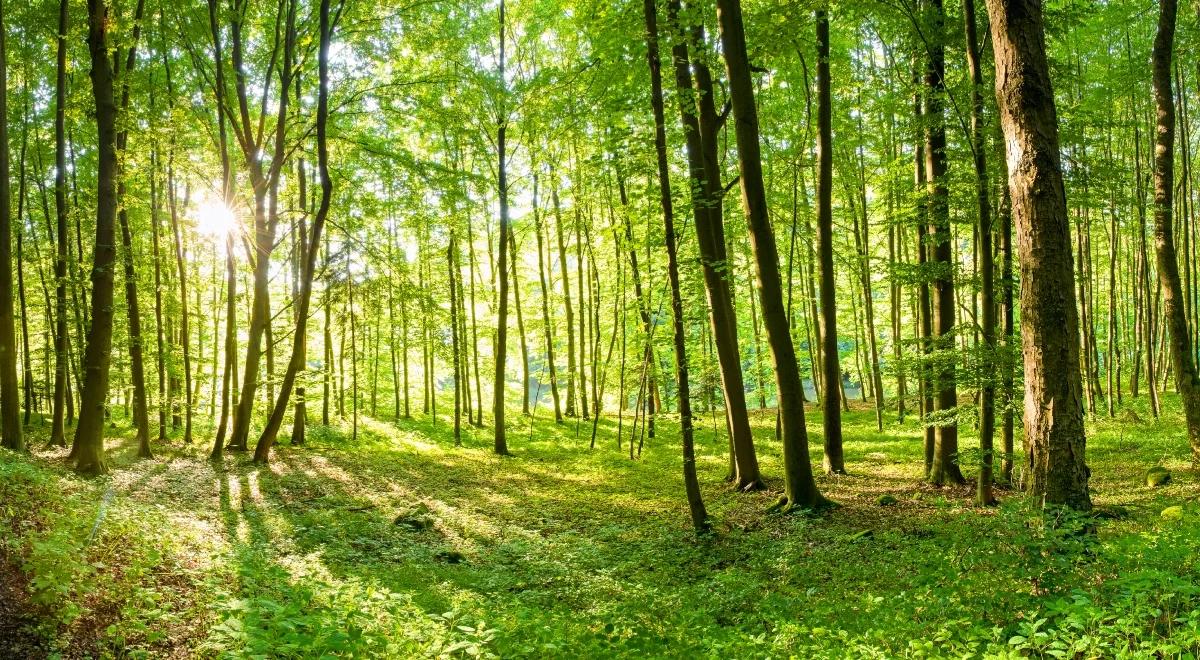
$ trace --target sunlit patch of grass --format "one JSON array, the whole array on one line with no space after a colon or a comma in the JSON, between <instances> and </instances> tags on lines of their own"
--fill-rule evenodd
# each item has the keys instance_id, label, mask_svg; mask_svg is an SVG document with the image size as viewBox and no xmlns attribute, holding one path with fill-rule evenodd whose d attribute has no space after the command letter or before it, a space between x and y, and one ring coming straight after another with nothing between
<instances>
[{"instance_id":1,"label":"sunlit patch of grass","mask_svg":"<svg viewBox=\"0 0 1200 660\"><path fill-rule=\"evenodd\" d=\"M782 484L773 410L753 412L753 427L769 491L735 494L724 480L728 450L721 418L700 413L696 435L701 487L715 524L715 535L696 539L687 522L676 415L662 414L639 456L629 459L630 417L618 448L615 418L601 420L595 449L590 449L591 423L573 419L556 425L544 408L532 419L514 414L509 431L510 458L491 453L492 429L464 427L463 447L455 447L444 411L437 425L424 415L398 422L361 418L356 442L346 420L311 430L307 447L280 442L267 468L233 452L212 466L202 433L192 447L155 443L156 460L138 460L128 432L111 442L112 476L90 482L63 475L65 450L37 450L33 461L56 482L53 497L77 497L94 504L65 519L85 530L110 484L120 520L144 520L159 536L170 537L171 580L187 580L186 600L148 624L204 655L265 653L299 657L319 652L384 656L437 655L461 642L501 655L686 656L966 655L1022 651L1007 642L1039 618L1066 635L1075 615L1094 639L1137 638L1129 630L1168 640L1148 625L1129 581L1151 573L1178 576L1168 589L1176 605L1155 602L1160 611L1173 611L1200 589L1189 581L1200 536L1191 504L1200 490L1191 468L1176 399L1168 396L1163 420L1156 421L1133 401L1142 421L1090 419L1089 460L1096 503L1129 506L1130 519L1101 522L1095 543L1082 552L1076 539L1045 527L1016 491L1000 488L1001 508L976 507L972 484L938 489L923 482L922 427L913 415L900 425L890 410L878 432L873 411L856 403L845 419L847 475L822 475L820 411L809 408L810 444L819 487L840 506L818 517L765 513ZM135 557L153 546L123 523L108 539ZM1173 481L1162 489L1144 486L1144 470L1158 463L1172 470ZM960 442L968 479L974 477L974 429L963 426ZM1182 523L1165 524L1158 511L1173 503L1186 505ZM146 634L123 631L126 648L153 648ZM403 515L428 516L430 525L396 525ZM878 504L882 494L896 498L890 507ZM1131 622L1118 631L1110 616ZM185 619L179 612L214 612ZM150 573L137 583L156 584Z\"/></svg>"}]
</instances>

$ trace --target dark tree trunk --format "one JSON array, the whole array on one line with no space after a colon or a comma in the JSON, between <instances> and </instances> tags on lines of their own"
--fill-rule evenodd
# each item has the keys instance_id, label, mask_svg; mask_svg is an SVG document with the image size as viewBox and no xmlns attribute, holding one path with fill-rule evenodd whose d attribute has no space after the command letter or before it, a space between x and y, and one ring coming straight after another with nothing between
<instances>
[{"instance_id":1,"label":"dark tree trunk","mask_svg":"<svg viewBox=\"0 0 1200 660\"><path fill-rule=\"evenodd\" d=\"M1008 180L1021 260L1021 308L1025 385L1025 443L1027 454L1027 491L1048 504L1064 505L1083 510L1090 509L1079 356L1078 323L1069 227L1057 132L1058 121L1046 57L1041 3L1036 0L987 0L996 65L996 95L1007 148Z\"/></svg>"},{"instance_id":2,"label":"dark tree trunk","mask_svg":"<svg viewBox=\"0 0 1200 660\"><path fill-rule=\"evenodd\" d=\"M826 504L813 479L802 396L802 385L783 300L777 246L770 222L759 147L759 126L739 0L717 0L723 54L727 68L737 144L743 203L755 259L762 313L776 377L785 478L784 492L779 504L788 507L816 508Z\"/></svg>"},{"instance_id":3,"label":"dark tree trunk","mask_svg":"<svg viewBox=\"0 0 1200 660\"><path fill-rule=\"evenodd\" d=\"M981 462L977 480L977 503L982 506L993 505L993 453L995 384L994 380L995 330L994 257L992 242L992 216L985 150L985 130L981 53L977 37L974 0L964 0L963 9L964 13L967 59L972 84L971 103L971 139L978 209L979 265L981 280L982 336L984 359L979 401L979 426Z\"/></svg>"},{"instance_id":4,"label":"dark tree trunk","mask_svg":"<svg viewBox=\"0 0 1200 660\"><path fill-rule=\"evenodd\" d=\"M66 167L66 139L65 124L66 102L66 67L69 0L60 0L59 9L56 60L55 113L55 167L56 255L54 272L56 285L54 346L55 354L55 374L50 445L65 446L65 411L67 404L68 364L67 283L67 268L69 257L69 248Z\"/></svg>"},{"instance_id":5,"label":"dark tree trunk","mask_svg":"<svg viewBox=\"0 0 1200 660\"><path fill-rule=\"evenodd\" d=\"M501 455L509 454L505 429L505 395L504 391L507 344L508 282L508 252L509 216L506 154L507 110L503 107L497 120L498 125L497 132L498 191L500 215L499 219L498 254L496 269L498 280L498 305L495 350L495 373L493 383L494 453ZM504 81L505 57L505 1L499 0L499 80Z\"/></svg>"},{"instance_id":6,"label":"dark tree trunk","mask_svg":"<svg viewBox=\"0 0 1200 660\"><path fill-rule=\"evenodd\" d=\"M936 410L940 416L955 416L957 406L957 392L955 380L954 339L955 314L954 271L954 253L950 227L945 122L942 103L945 92L945 68L942 35L944 31L944 14L941 0L930 0L928 4L934 35L925 72L926 102L925 159L929 208L928 221L932 244L933 282L934 288L933 333L937 349L946 352L946 359L938 360L941 367L936 374L937 389ZM957 461L958 437L956 421L943 419L937 424L930 480L934 485L965 482Z\"/></svg>"},{"instance_id":7,"label":"dark tree trunk","mask_svg":"<svg viewBox=\"0 0 1200 660\"><path fill-rule=\"evenodd\" d=\"M85 371L80 413L75 439L76 470L83 475L96 475L106 472L103 448L103 430L108 392L113 324L113 297L115 255L115 229L117 210L117 112L111 63L108 54L108 29L111 23L107 3L102 0L88 0L89 22L88 42L91 59L91 78L95 102L98 137L97 164L97 198L91 303L92 317L83 364ZM0 214L7 208L7 148L0 150ZM5 225L0 232L0 278L11 262L3 252L9 233ZM3 104L0 100L0 145L7 145ZM0 390L0 399L10 402L15 410L16 383L14 370L11 397ZM4 314L0 310L0 334L4 333ZM8 297L0 289L0 304ZM7 219L0 215L0 224L7 224ZM7 378L4 374L0 379L0 387ZM11 313L7 318L11 331ZM6 421L9 414L0 412Z\"/></svg>"},{"instance_id":8,"label":"dark tree trunk","mask_svg":"<svg viewBox=\"0 0 1200 660\"><path fill-rule=\"evenodd\" d=\"M680 116L684 131L689 167L693 215L708 301L710 326L717 354L727 421L730 431L735 471L730 475L738 489L759 489L762 484L748 416L730 285L726 278L726 252L720 200L721 188L717 144L718 120L712 98L711 76L703 57L689 58L688 41L677 34L672 47L676 86L680 100ZM668 0L669 19L673 30L682 31L679 16L681 9L679 0ZM697 49L703 44L702 29L696 26L692 32ZM695 92L689 61L695 69ZM686 100L694 98L698 92L698 105Z\"/></svg>"},{"instance_id":9,"label":"dark tree trunk","mask_svg":"<svg viewBox=\"0 0 1200 660\"><path fill-rule=\"evenodd\" d=\"M827 473L845 474L841 415L842 395L840 386L841 372L838 343L836 277L834 269L832 207L832 109L829 58L829 28L827 11L821 10L816 13L817 47L817 121L818 127L817 150L817 231L822 350L821 358L825 388L822 404L825 432L823 465Z\"/></svg>"},{"instance_id":10,"label":"dark tree trunk","mask_svg":"<svg viewBox=\"0 0 1200 660\"><path fill-rule=\"evenodd\" d=\"M698 533L708 529L708 521L697 478L693 442L694 433L691 406L683 306L682 302L668 163L656 10L655 0L644 0L648 60L651 76L651 101L655 124L655 141L659 187L664 219L664 239L668 256L668 275L670 283L673 318L673 338L683 453L684 483L694 528Z\"/></svg>"},{"instance_id":11,"label":"dark tree trunk","mask_svg":"<svg viewBox=\"0 0 1200 660\"><path fill-rule=\"evenodd\" d=\"M1171 71L1177 9L1177 0L1159 0L1160 12L1152 59L1152 82L1157 111L1154 178L1154 231L1158 273L1162 297L1164 322L1167 326L1172 365L1186 420L1193 461L1200 462L1200 377L1197 373L1181 284L1174 238L1173 194L1174 190L1174 142L1176 122Z\"/></svg>"}]
</instances>

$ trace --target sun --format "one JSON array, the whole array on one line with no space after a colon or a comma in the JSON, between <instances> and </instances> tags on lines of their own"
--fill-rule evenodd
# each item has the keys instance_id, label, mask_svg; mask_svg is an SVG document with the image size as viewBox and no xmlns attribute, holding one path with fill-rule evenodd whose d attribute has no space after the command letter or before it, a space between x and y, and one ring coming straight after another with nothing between
<instances>
[{"instance_id":1,"label":"sun","mask_svg":"<svg viewBox=\"0 0 1200 660\"><path fill-rule=\"evenodd\" d=\"M237 219L235 214L225 203L215 198L208 198L197 209L195 218L197 230L202 234L214 237L223 237L234 231L237 227Z\"/></svg>"}]
</instances>

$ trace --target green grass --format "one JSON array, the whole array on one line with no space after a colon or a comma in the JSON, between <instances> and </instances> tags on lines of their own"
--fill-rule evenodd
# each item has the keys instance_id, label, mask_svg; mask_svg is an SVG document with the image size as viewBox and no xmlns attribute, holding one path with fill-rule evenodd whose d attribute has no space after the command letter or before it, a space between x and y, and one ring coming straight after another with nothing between
<instances>
[{"instance_id":1,"label":"green grass","mask_svg":"<svg viewBox=\"0 0 1200 660\"><path fill-rule=\"evenodd\" d=\"M1013 491L1000 489L1001 507L975 508L970 487L937 489L921 483L921 430L913 420L875 432L873 411L855 411L845 418L847 476L819 477L820 488L841 506L819 517L765 514L782 484L772 413L754 416L767 492L736 494L725 485L726 446L705 414L697 434L701 483L714 525L713 535L699 539L690 530L682 484L676 420L666 415L636 461L616 445L615 419L604 419L593 451L589 425L513 417L509 459L491 454L491 430L464 428L464 447L454 447L448 425L424 419L392 424L365 418L353 443L346 427L310 429L308 447L279 446L269 468L234 454L216 468L206 460L207 442L157 445L155 460L138 461L128 437L110 443L111 475L82 481L63 469L63 451L37 449L31 458L0 451L0 552L22 580L46 650L93 656L384 656L781 657L906 656L1171 657L1200 649L1200 510L1176 399L1168 397L1163 421L1097 420L1090 425L1089 461L1096 504L1129 510L1125 520L1096 520L1044 515ZM1174 478L1162 489L1144 486L1144 470L1161 463ZM809 412L813 460L820 465L820 416ZM393 524L405 515L431 519L426 530ZM1183 505L1182 519L1163 518L1162 508ZM106 493L110 493L94 538L88 541ZM969 429L962 430L964 450L976 444ZM889 507L876 503L886 493L898 500Z\"/></svg>"}]
</instances>

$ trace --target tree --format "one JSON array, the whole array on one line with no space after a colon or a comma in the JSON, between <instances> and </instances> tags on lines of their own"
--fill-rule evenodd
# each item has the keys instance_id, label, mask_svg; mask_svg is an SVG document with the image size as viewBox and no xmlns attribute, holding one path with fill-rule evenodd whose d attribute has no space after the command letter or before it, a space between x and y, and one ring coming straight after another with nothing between
<instances>
[{"instance_id":1,"label":"tree","mask_svg":"<svg viewBox=\"0 0 1200 660\"><path fill-rule=\"evenodd\" d=\"M499 223L498 252L496 270L498 281L498 304L495 349L495 372L493 384L494 452L500 455L509 454L505 430L505 410L504 391L507 345L508 279L508 245L510 229L509 224L508 189L506 154L506 136L508 124L507 110L502 98L500 104L500 115L497 120L497 185L499 200ZM499 55L498 62L499 80L504 84L505 66L505 0L499 0Z\"/></svg>"},{"instance_id":2,"label":"tree","mask_svg":"<svg viewBox=\"0 0 1200 660\"><path fill-rule=\"evenodd\" d=\"M646 28L647 57L651 78L651 102L655 125L655 148L660 196L664 225L664 240L668 256L668 275L671 292L673 346L682 442L684 483L694 529L699 533L708 529L707 513L702 498L697 477L694 444L684 317L670 181L665 124L661 67L659 51L656 1L644 0L643 6Z\"/></svg>"},{"instance_id":3,"label":"tree","mask_svg":"<svg viewBox=\"0 0 1200 660\"><path fill-rule=\"evenodd\" d=\"M317 255L321 244L322 231L329 215L333 189L329 168L328 138L329 96L329 52L332 35L341 13L342 2L338 2L337 9L331 17L330 0L321 0L320 9L318 64L318 103L316 121L316 140L320 189L320 201L313 223L308 245L302 250L304 262L291 357L278 393L278 397L256 445L254 456L255 462L266 463L287 409L292 390L305 359L305 341Z\"/></svg>"},{"instance_id":4,"label":"tree","mask_svg":"<svg viewBox=\"0 0 1200 660\"><path fill-rule=\"evenodd\" d=\"M75 451L76 469L80 474L91 476L106 472L103 443L103 428L108 392L113 326L113 298L115 254L115 226L118 202L117 193L117 110L108 41L110 24L109 5L103 0L88 0L88 44L91 57L91 77L98 135L96 213L91 300L91 320L84 359L85 376L81 399L79 420L75 436ZM0 144L7 145L6 140L0 134ZM0 397L14 401L0 392ZM7 177L0 175L0 180L7 181ZM0 183L1 192L7 183ZM0 164L0 174L6 168Z\"/></svg>"},{"instance_id":5,"label":"tree","mask_svg":"<svg viewBox=\"0 0 1200 660\"><path fill-rule=\"evenodd\" d=\"M755 259L758 294L775 373L784 459L785 489L778 505L790 508L820 508L826 502L817 489L810 464L800 376L783 299L777 247L769 216L760 155L758 119L741 11L740 0L717 0L722 46L728 76L732 109L734 114L743 205Z\"/></svg>"},{"instance_id":6,"label":"tree","mask_svg":"<svg viewBox=\"0 0 1200 660\"><path fill-rule=\"evenodd\" d=\"M54 185L56 221L55 230L56 241L55 278L55 375L52 408L52 428L49 442L53 445L65 446L65 414L67 402L68 358L67 279L67 265L69 257L66 150L66 131L65 126L66 104L67 35L69 15L69 0L60 0L59 6L56 57L55 110L54 130L55 142L55 180Z\"/></svg>"},{"instance_id":7,"label":"tree","mask_svg":"<svg viewBox=\"0 0 1200 660\"><path fill-rule=\"evenodd\" d=\"M710 330L714 339L729 430L732 463L729 477L739 490L757 490L763 487L749 422L736 329L736 318L727 273L725 239L721 206L722 192L718 165L717 116L713 100L711 74L702 56L689 57L688 35L684 35L679 15L682 8L679 0L668 0L668 18L673 29L677 32L672 49L678 103L688 160L693 216L708 303ZM704 42L702 29L698 24L689 33L698 48ZM694 93L692 67L696 72Z\"/></svg>"},{"instance_id":8,"label":"tree","mask_svg":"<svg viewBox=\"0 0 1200 660\"><path fill-rule=\"evenodd\" d=\"M1197 371L1183 290L1181 286L1175 239L1173 198L1174 192L1174 142L1176 123L1171 71L1177 9L1177 0L1159 0L1160 10L1152 58L1152 84L1157 113L1154 160L1154 229L1156 260L1162 296L1164 321L1167 325L1173 372L1184 409L1193 461L1200 462L1200 376Z\"/></svg>"},{"instance_id":9,"label":"tree","mask_svg":"<svg viewBox=\"0 0 1200 660\"><path fill-rule=\"evenodd\" d=\"M817 208L816 219L818 250L821 327L821 362L826 386L822 400L825 434L823 463L827 473L845 474L842 443L841 398L841 372L837 326L836 279L834 265L832 200L833 158L832 131L832 108L829 57L829 24L827 10L816 11L817 51L818 60L817 69Z\"/></svg>"},{"instance_id":10,"label":"tree","mask_svg":"<svg viewBox=\"0 0 1200 660\"><path fill-rule=\"evenodd\" d=\"M1037 0L987 0L996 65L996 97L1007 149L1008 185L1017 232L1021 271L1021 327L1025 385L1024 440L1027 453L1027 491L1044 502L1084 510L1091 509L1079 359L1079 336L1070 235L1058 139L1058 120L1047 62L1041 1Z\"/></svg>"},{"instance_id":11,"label":"tree","mask_svg":"<svg viewBox=\"0 0 1200 660\"><path fill-rule=\"evenodd\" d=\"M985 147L982 88L983 82L980 62L981 54L977 38L974 0L964 0L963 8L964 14L967 57L971 80L971 146L974 167L978 210L978 228L981 286L983 368L979 400L979 426L981 462L977 480L977 502L983 507L995 502L992 492L993 470L993 441L995 421L994 401L995 397L994 375L995 335L994 254L992 244L992 217Z\"/></svg>"},{"instance_id":12,"label":"tree","mask_svg":"<svg viewBox=\"0 0 1200 660\"><path fill-rule=\"evenodd\" d=\"M937 420L933 456L929 479L934 484L961 483L965 481L957 462L958 446L957 422L953 419L958 405L955 377L954 331L955 319L954 261L949 212L945 119L942 105L945 94L945 69L943 37L945 17L941 0L928 0L927 9L933 35L928 45L927 64L925 71L925 165L928 194L928 211L929 233L932 244L932 271L934 294L932 319L934 340L937 348L944 352L935 375L937 387L936 412L941 418Z\"/></svg>"}]
</instances>

